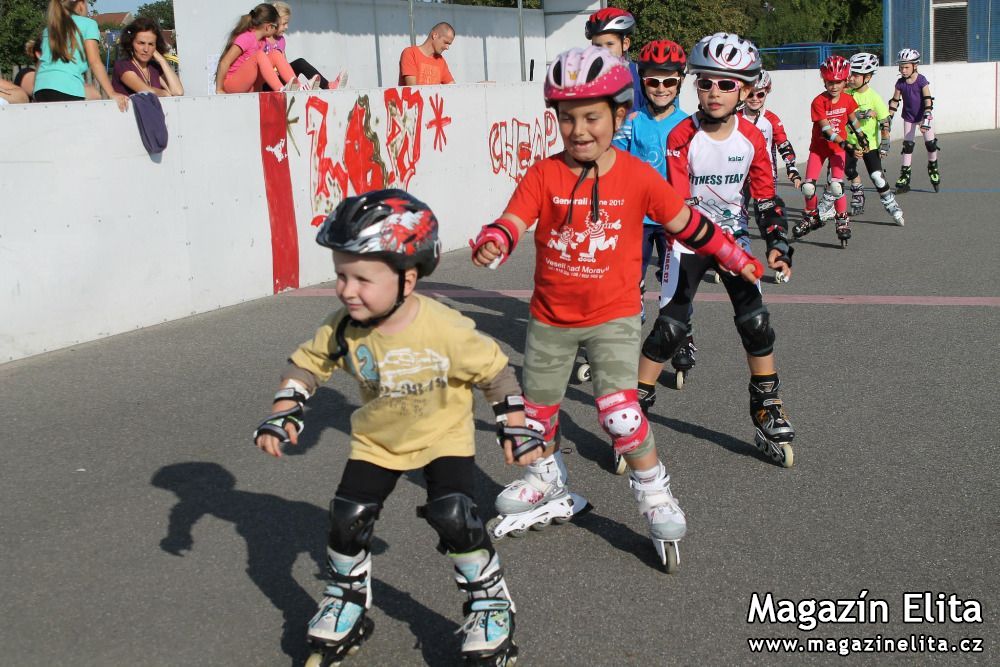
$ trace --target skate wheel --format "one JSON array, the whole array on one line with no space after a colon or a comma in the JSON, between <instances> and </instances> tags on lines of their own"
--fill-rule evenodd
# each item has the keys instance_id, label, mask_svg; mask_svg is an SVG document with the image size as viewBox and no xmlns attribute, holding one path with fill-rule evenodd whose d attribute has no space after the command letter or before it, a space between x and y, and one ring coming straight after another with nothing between
<instances>
[{"instance_id":1,"label":"skate wheel","mask_svg":"<svg viewBox=\"0 0 1000 667\"><path fill-rule=\"evenodd\" d=\"M781 449L782 454L781 463L782 467L786 468L790 468L793 466L794 460L793 450L791 445L787 443L781 445Z\"/></svg>"},{"instance_id":2,"label":"skate wheel","mask_svg":"<svg viewBox=\"0 0 1000 667\"><path fill-rule=\"evenodd\" d=\"M841 239L841 248L846 248L848 244L848 243L847 239Z\"/></svg>"},{"instance_id":3,"label":"skate wheel","mask_svg":"<svg viewBox=\"0 0 1000 667\"><path fill-rule=\"evenodd\" d=\"M717 271L712 274L712 278L711 279L713 283L717 284L721 283L722 278L720 274Z\"/></svg>"},{"instance_id":4,"label":"skate wheel","mask_svg":"<svg viewBox=\"0 0 1000 667\"><path fill-rule=\"evenodd\" d=\"M514 538L520 538L526 535L528 531L526 528L521 528L517 529L513 529L506 534Z\"/></svg>"},{"instance_id":5,"label":"skate wheel","mask_svg":"<svg viewBox=\"0 0 1000 667\"><path fill-rule=\"evenodd\" d=\"M665 562L663 563L664 569L667 574L675 574L679 565L679 561L676 547L672 545L668 545L665 554Z\"/></svg>"},{"instance_id":6,"label":"skate wheel","mask_svg":"<svg viewBox=\"0 0 1000 667\"><path fill-rule=\"evenodd\" d=\"M498 516L492 518L488 520L486 524L486 528L489 534L492 539L497 540L501 539L506 535L499 535L496 533L496 529L499 524L502 518Z\"/></svg>"},{"instance_id":7,"label":"skate wheel","mask_svg":"<svg viewBox=\"0 0 1000 667\"><path fill-rule=\"evenodd\" d=\"M556 525L562 525L567 523L571 521L571 517L552 517L552 523Z\"/></svg>"},{"instance_id":8,"label":"skate wheel","mask_svg":"<svg viewBox=\"0 0 1000 667\"><path fill-rule=\"evenodd\" d=\"M615 453L613 456L614 473L617 475L624 475L628 468L627 463L623 457Z\"/></svg>"},{"instance_id":9,"label":"skate wheel","mask_svg":"<svg viewBox=\"0 0 1000 667\"><path fill-rule=\"evenodd\" d=\"M541 531L548 527L552 521L552 517L548 517L530 526L530 530Z\"/></svg>"},{"instance_id":10,"label":"skate wheel","mask_svg":"<svg viewBox=\"0 0 1000 667\"><path fill-rule=\"evenodd\" d=\"M681 370L677 370L675 374L675 389L679 390L683 389L685 381L685 372Z\"/></svg>"},{"instance_id":11,"label":"skate wheel","mask_svg":"<svg viewBox=\"0 0 1000 667\"><path fill-rule=\"evenodd\" d=\"M325 656L320 652L313 652L305 662L305 667L324 667L323 661Z\"/></svg>"},{"instance_id":12,"label":"skate wheel","mask_svg":"<svg viewBox=\"0 0 1000 667\"><path fill-rule=\"evenodd\" d=\"M576 377L579 382L587 382L591 380L591 369L589 363L585 363L580 365L577 369L576 373Z\"/></svg>"}]
</instances>

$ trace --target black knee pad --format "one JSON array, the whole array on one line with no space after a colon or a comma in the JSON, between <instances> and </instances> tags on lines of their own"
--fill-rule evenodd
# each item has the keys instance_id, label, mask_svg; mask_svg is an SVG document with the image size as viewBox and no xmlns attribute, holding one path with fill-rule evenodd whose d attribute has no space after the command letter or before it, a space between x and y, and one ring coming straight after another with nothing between
<instances>
[{"instance_id":1,"label":"black knee pad","mask_svg":"<svg viewBox=\"0 0 1000 667\"><path fill-rule=\"evenodd\" d=\"M330 505L330 513L331 525L328 542L330 548L339 553L349 556L355 556L363 550L369 550L375 522L380 512L380 507L372 503L361 503L340 497L335 497Z\"/></svg>"},{"instance_id":2,"label":"black knee pad","mask_svg":"<svg viewBox=\"0 0 1000 667\"><path fill-rule=\"evenodd\" d=\"M775 334L769 323L769 314L765 307L735 318L734 319L743 345L748 354L759 357L768 355L772 352L775 339Z\"/></svg>"},{"instance_id":3,"label":"black knee pad","mask_svg":"<svg viewBox=\"0 0 1000 667\"><path fill-rule=\"evenodd\" d=\"M905 141L904 139L902 147L902 154L913 154L915 146L915 142L911 141Z\"/></svg>"},{"instance_id":4,"label":"black knee pad","mask_svg":"<svg viewBox=\"0 0 1000 667\"><path fill-rule=\"evenodd\" d=\"M938 142L937 138L930 140L925 142L925 147L927 152L930 153L939 150L938 146Z\"/></svg>"},{"instance_id":5,"label":"black knee pad","mask_svg":"<svg viewBox=\"0 0 1000 667\"><path fill-rule=\"evenodd\" d=\"M657 317L652 331L643 343L642 352L644 356L658 363L663 363L670 359L688 336L688 328L686 324L661 314Z\"/></svg>"},{"instance_id":6,"label":"black knee pad","mask_svg":"<svg viewBox=\"0 0 1000 667\"><path fill-rule=\"evenodd\" d=\"M490 547L484 524L479 515L477 506L469 496L461 493L452 493L440 497L417 509L418 517L424 518L439 535L440 541L438 548L443 553L467 553L478 549Z\"/></svg>"}]
</instances>

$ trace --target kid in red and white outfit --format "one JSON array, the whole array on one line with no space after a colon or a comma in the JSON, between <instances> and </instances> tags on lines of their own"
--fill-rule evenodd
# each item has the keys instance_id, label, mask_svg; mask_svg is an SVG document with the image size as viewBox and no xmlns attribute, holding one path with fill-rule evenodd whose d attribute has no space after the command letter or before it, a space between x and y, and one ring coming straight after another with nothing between
<instances>
[{"instance_id":1,"label":"kid in red and white outfit","mask_svg":"<svg viewBox=\"0 0 1000 667\"><path fill-rule=\"evenodd\" d=\"M801 186L802 180L796 165L796 154L788 138L782 121L773 111L764 108L767 96L772 91L772 78L766 70L761 70L760 76L754 85L753 91L748 95L742 112L744 117L751 121L763 134L767 145L767 153L771 161L774 186L778 184L778 168L777 161L779 154L783 161L787 177L798 190ZM780 202L780 196L775 199Z\"/></svg>"},{"instance_id":2,"label":"kid in red and white outfit","mask_svg":"<svg viewBox=\"0 0 1000 667\"><path fill-rule=\"evenodd\" d=\"M748 253L750 249L748 195L757 200L757 224L767 244L768 266L788 276L791 272L791 249L788 245L783 207L776 202L772 164L765 139L760 130L737 110L747 97L762 70L759 52L752 43L734 34L718 33L699 40L688 56L688 72L696 76L699 111L679 124L669 135L667 147L669 179L680 195L729 232ZM792 465L791 442L795 434L778 395L779 383L773 353L775 336L759 287L722 270L720 274L734 309L734 322L746 352L750 375L750 410L756 431L755 444L769 456L786 467ZM643 409L648 410L655 402L655 385L664 365L687 340L691 305L705 272L714 265L711 258L687 253L681 259L676 292L662 297L660 313L641 350L638 391Z\"/></svg>"},{"instance_id":3,"label":"kid in red and white outfit","mask_svg":"<svg viewBox=\"0 0 1000 667\"><path fill-rule=\"evenodd\" d=\"M859 128L855 112L858 106L852 97L844 92L850 72L850 63L846 58L834 55L826 59L820 69L826 90L814 99L811 106L812 136L806 171L806 180L801 189L805 199L805 208L802 221L792 229L796 239L824 225L818 214L816 184L824 162L829 161L831 175L830 190L835 197L836 223L837 236L844 246L851 235L850 224L843 184L847 144L846 138L848 129L853 131L859 142L858 158L868 149L868 142Z\"/></svg>"},{"instance_id":4,"label":"kid in red and white outfit","mask_svg":"<svg viewBox=\"0 0 1000 667\"><path fill-rule=\"evenodd\" d=\"M677 557L676 543L686 532L686 520L670 491L669 477L656 452L653 434L637 400L636 371L641 331L638 281L644 214L663 225L668 234L751 283L763 272L761 264L700 213L687 208L681 198L652 166L612 145L613 134L624 119L633 99L632 80L624 60L594 46L560 53L549 68L544 88L546 103L555 107L565 150L533 164L515 190L502 216L482 229L473 245L473 262L480 267L502 262L514 249L525 230L536 223L534 289L531 301L524 362L525 413L529 424L541 431L547 447L522 456L517 463L529 463L525 476L509 485L496 499L500 522L493 524L493 536L567 519L586 504L568 492L566 470L558 453L558 414L579 346L587 348L600 423L630 468L630 482L659 554L669 572Z\"/></svg>"}]
</instances>

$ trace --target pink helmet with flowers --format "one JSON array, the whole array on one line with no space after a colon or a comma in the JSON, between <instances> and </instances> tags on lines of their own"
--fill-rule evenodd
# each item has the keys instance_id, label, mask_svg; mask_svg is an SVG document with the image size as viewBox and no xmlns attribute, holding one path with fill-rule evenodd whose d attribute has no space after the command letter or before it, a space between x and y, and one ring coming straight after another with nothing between
<instances>
[{"instance_id":1,"label":"pink helmet with flowers","mask_svg":"<svg viewBox=\"0 0 1000 667\"><path fill-rule=\"evenodd\" d=\"M547 105L553 106L562 101L608 98L618 105L631 105L633 101L633 82L631 74L624 59L615 56L605 49L594 46L583 48L573 48L559 54L548 69L544 86L544 97Z\"/></svg>"},{"instance_id":2,"label":"pink helmet with flowers","mask_svg":"<svg viewBox=\"0 0 1000 667\"><path fill-rule=\"evenodd\" d=\"M820 67L821 75L824 81L844 81L849 77L850 71L850 62L844 57L837 55L831 55L824 61Z\"/></svg>"}]
</instances>

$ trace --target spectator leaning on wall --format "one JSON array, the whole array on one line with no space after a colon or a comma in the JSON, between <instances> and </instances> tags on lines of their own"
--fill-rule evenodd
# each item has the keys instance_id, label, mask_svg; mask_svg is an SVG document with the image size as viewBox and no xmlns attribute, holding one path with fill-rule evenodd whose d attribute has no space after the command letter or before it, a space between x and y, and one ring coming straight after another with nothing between
<instances>
[{"instance_id":1,"label":"spectator leaning on wall","mask_svg":"<svg viewBox=\"0 0 1000 667\"><path fill-rule=\"evenodd\" d=\"M434 26L423 43L419 45L408 47L401 52L398 85L425 85L448 84L455 82L443 54L451 45L455 38L455 30L449 23L441 22Z\"/></svg>"},{"instance_id":2,"label":"spectator leaning on wall","mask_svg":"<svg viewBox=\"0 0 1000 667\"><path fill-rule=\"evenodd\" d=\"M162 97L184 95L184 89L177 75L167 62L164 56L168 48L159 27L155 21L146 17L139 17L124 29L119 42L122 56L115 64L112 77L112 86L116 92L129 95L142 92L150 92Z\"/></svg>"}]
</instances>

